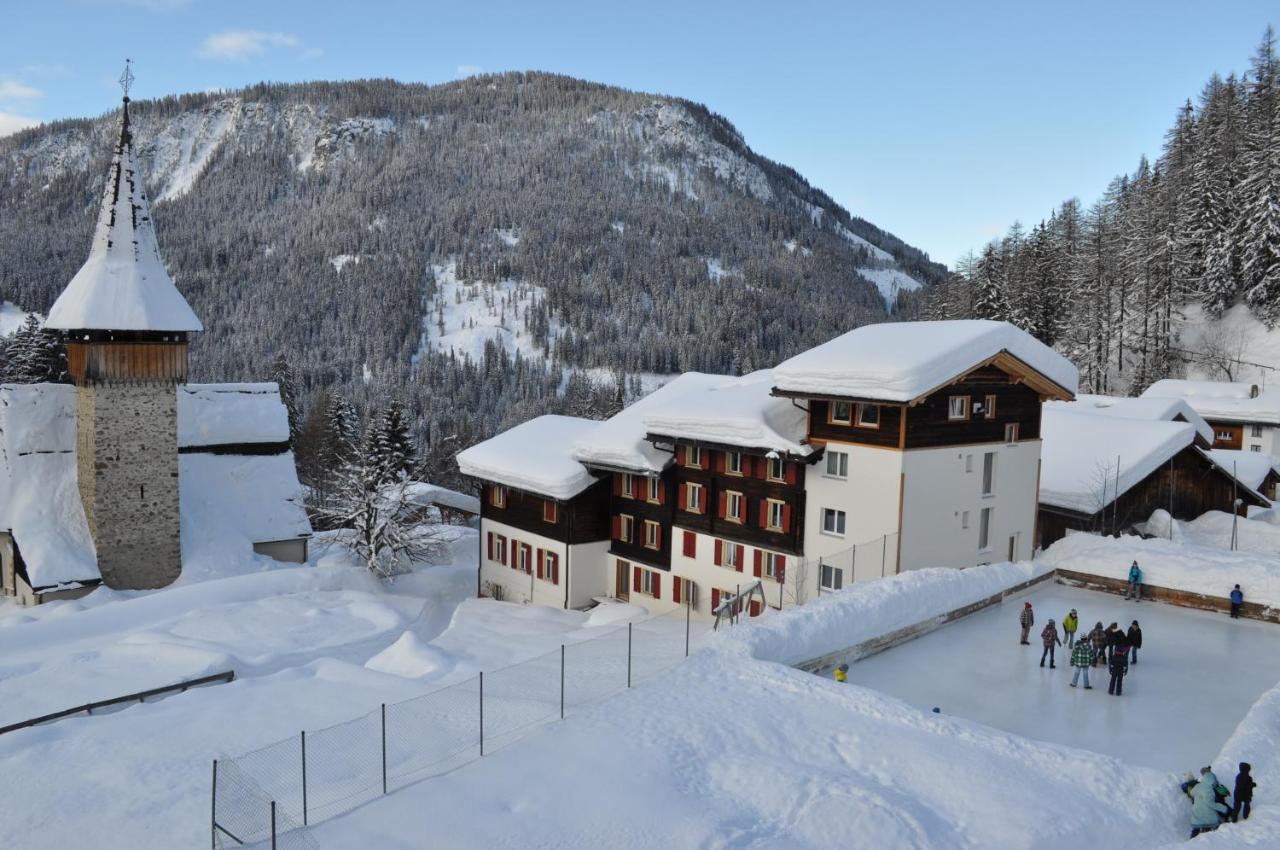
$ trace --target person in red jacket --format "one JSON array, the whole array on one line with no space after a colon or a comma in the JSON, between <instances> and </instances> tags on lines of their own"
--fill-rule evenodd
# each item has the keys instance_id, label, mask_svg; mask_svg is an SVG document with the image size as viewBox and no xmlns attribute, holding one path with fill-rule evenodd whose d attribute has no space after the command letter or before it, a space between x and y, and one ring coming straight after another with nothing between
<instances>
[{"instance_id":1,"label":"person in red jacket","mask_svg":"<svg viewBox=\"0 0 1280 850\"><path fill-rule=\"evenodd\" d=\"M1020 643L1023 645L1030 645L1028 638L1032 627L1034 624L1034 616L1031 602L1026 602L1019 618L1021 629L1021 634Z\"/></svg>"},{"instance_id":2,"label":"person in red jacket","mask_svg":"<svg viewBox=\"0 0 1280 850\"><path fill-rule=\"evenodd\" d=\"M1041 634L1044 648L1040 662L1040 666L1044 667L1045 656L1049 657L1051 669L1056 669L1056 664L1054 656L1056 646L1062 645L1053 619L1049 619Z\"/></svg>"}]
</instances>

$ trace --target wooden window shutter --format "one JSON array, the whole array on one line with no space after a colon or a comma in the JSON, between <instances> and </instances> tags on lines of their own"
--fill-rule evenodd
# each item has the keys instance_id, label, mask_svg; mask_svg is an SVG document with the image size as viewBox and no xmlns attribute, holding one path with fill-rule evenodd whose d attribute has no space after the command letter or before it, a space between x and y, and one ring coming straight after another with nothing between
<instances>
[{"instance_id":1,"label":"wooden window shutter","mask_svg":"<svg viewBox=\"0 0 1280 850\"><path fill-rule=\"evenodd\" d=\"M757 525L761 528L767 528L769 517L769 506L767 498L758 500L757 521Z\"/></svg>"},{"instance_id":2,"label":"wooden window shutter","mask_svg":"<svg viewBox=\"0 0 1280 850\"><path fill-rule=\"evenodd\" d=\"M543 563L544 557L544 549L538 548L535 554L535 560L536 574L539 579L544 578L544 567Z\"/></svg>"},{"instance_id":3,"label":"wooden window shutter","mask_svg":"<svg viewBox=\"0 0 1280 850\"><path fill-rule=\"evenodd\" d=\"M550 553L548 554L551 570L551 576L553 583L557 585L559 584L558 562L558 555L554 553Z\"/></svg>"},{"instance_id":4,"label":"wooden window shutter","mask_svg":"<svg viewBox=\"0 0 1280 850\"><path fill-rule=\"evenodd\" d=\"M781 584L785 583L785 556L777 556L775 561L776 573L776 580Z\"/></svg>"},{"instance_id":5,"label":"wooden window shutter","mask_svg":"<svg viewBox=\"0 0 1280 850\"><path fill-rule=\"evenodd\" d=\"M623 479L621 473L615 473L613 477L613 492L615 496L622 496L622 483Z\"/></svg>"},{"instance_id":6,"label":"wooden window shutter","mask_svg":"<svg viewBox=\"0 0 1280 850\"><path fill-rule=\"evenodd\" d=\"M791 521L792 507L790 503L784 503L782 510L782 530L789 533L791 529Z\"/></svg>"},{"instance_id":7,"label":"wooden window shutter","mask_svg":"<svg viewBox=\"0 0 1280 850\"><path fill-rule=\"evenodd\" d=\"M655 534L655 540L657 548L661 550L663 543L663 529L660 524L656 529Z\"/></svg>"},{"instance_id":8,"label":"wooden window shutter","mask_svg":"<svg viewBox=\"0 0 1280 850\"><path fill-rule=\"evenodd\" d=\"M661 574L655 572L652 576L652 595L654 599L661 599Z\"/></svg>"},{"instance_id":9,"label":"wooden window shutter","mask_svg":"<svg viewBox=\"0 0 1280 850\"><path fill-rule=\"evenodd\" d=\"M677 576L673 576L672 587L672 599L677 604L682 604L682 579Z\"/></svg>"},{"instance_id":10,"label":"wooden window shutter","mask_svg":"<svg viewBox=\"0 0 1280 850\"><path fill-rule=\"evenodd\" d=\"M736 567L739 572L743 572L745 564L745 548L742 544L737 544L737 552Z\"/></svg>"},{"instance_id":11,"label":"wooden window shutter","mask_svg":"<svg viewBox=\"0 0 1280 850\"><path fill-rule=\"evenodd\" d=\"M683 482L678 485L678 508L681 510L686 510L688 506L688 484Z\"/></svg>"},{"instance_id":12,"label":"wooden window shutter","mask_svg":"<svg viewBox=\"0 0 1280 850\"><path fill-rule=\"evenodd\" d=\"M621 517L615 514L612 518L612 538L616 540L621 539Z\"/></svg>"},{"instance_id":13,"label":"wooden window shutter","mask_svg":"<svg viewBox=\"0 0 1280 850\"><path fill-rule=\"evenodd\" d=\"M687 466L687 447L682 445L677 447L676 452L676 461L679 466Z\"/></svg>"},{"instance_id":14,"label":"wooden window shutter","mask_svg":"<svg viewBox=\"0 0 1280 850\"><path fill-rule=\"evenodd\" d=\"M718 518L724 518L727 516L727 494L724 490L719 493L719 501Z\"/></svg>"},{"instance_id":15,"label":"wooden window shutter","mask_svg":"<svg viewBox=\"0 0 1280 850\"><path fill-rule=\"evenodd\" d=\"M797 484L798 478L798 465L794 463L784 463L784 478L787 484L792 485Z\"/></svg>"},{"instance_id":16,"label":"wooden window shutter","mask_svg":"<svg viewBox=\"0 0 1280 850\"><path fill-rule=\"evenodd\" d=\"M717 451L713 453L714 455L714 465L715 471L721 473L725 472L726 466L726 453L722 451Z\"/></svg>"},{"instance_id":17,"label":"wooden window shutter","mask_svg":"<svg viewBox=\"0 0 1280 850\"><path fill-rule=\"evenodd\" d=\"M510 558L510 548L511 548L507 539L500 537L499 544L501 560L504 565L510 565L509 556Z\"/></svg>"},{"instance_id":18,"label":"wooden window shutter","mask_svg":"<svg viewBox=\"0 0 1280 850\"><path fill-rule=\"evenodd\" d=\"M633 567L633 588L635 592L642 592L642 580L641 569L638 567Z\"/></svg>"},{"instance_id":19,"label":"wooden window shutter","mask_svg":"<svg viewBox=\"0 0 1280 850\"><path fill-rule=\"evenodd\" d=\"M762 566L763 554L761 550L757 549L754 552L753 564L754 576L758 578L762 577Z\"/></svg>"},{"instance_id":20,"label":"wooden window shutter","mask_svg":"<svg viewBox=\"0 0 1280 850\"><path fill-rule=\"evenodd\" d=\"M716 539L714 546L714 563L717 565L723 565L723 543L720 539Z\"/></svg>"},{"instance_id":21,"label":"wooden window shutter","mask_svg":"<svg viewBox=\"0 0 1280 850\"><path fill-rule=\"evenodd\" d=\"M692 558L696 557L696 534L687 530L683 532L683 552L684 556Z\"/></svg>"},{"instance_id":22,"label":"wooden window shutter","mask_svg":"<svg viewBox=\"0 0 1280 850\"><path fill-rule=\"evenodd\" d=\"M488 560L492 561L494 558L494 532L488 532L487 537L487 554Z\"/></svg>"},{"instance_id":23,"label":"wooden window shutter","mask_svg":"<svg viewBox=\"0 0 1280 850\"><path fill-rule=\"evenodd\" d=\"M711 609L713 613L719 607L720 601L720 590L717 588L711 588Z\"/></svg>"},{"instance_id":24,"label":"wooden window shutter","mask_svg":"<svg viewBox=\"0 0 1280 850\"><path fill-rule=\"evenodd\" d=\"M658 478L657 483L657 503L663 506L666 502L666 482Z\"/></svg>"}]
</instances>

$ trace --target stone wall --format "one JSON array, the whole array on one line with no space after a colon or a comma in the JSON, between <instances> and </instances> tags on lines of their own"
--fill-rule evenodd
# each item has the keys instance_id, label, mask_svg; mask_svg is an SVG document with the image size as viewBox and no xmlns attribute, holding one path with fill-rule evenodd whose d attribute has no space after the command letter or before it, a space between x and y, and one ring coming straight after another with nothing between
<instances>
[{"instance_id":1,"label":"stone wall","mask_svg":"<svg viewBox=\"0 0 1280 850\"><path fill-rule=\"evenodd\" d=\"M181 570L176 394L175 385L167 382L105 383L80 386L77 393L77 446L78 482L88 524L95 543L99 569L105 584L112 588L131 589L162 587L175 581Z\"/></svg>"}]
</instances>

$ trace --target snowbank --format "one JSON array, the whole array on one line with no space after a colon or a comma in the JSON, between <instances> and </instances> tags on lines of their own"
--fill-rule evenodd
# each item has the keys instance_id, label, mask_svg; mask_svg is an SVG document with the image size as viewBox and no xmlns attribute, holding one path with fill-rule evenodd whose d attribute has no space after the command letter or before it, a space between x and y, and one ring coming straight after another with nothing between
<instances>
[{"instance_id":1,"label":"snowbank","mask_svg":"<svg viewBox=\"0 0 1280 850\"><path fill-rule=\"evenodd\" d=\"M826 655L928 620L996 594L1049 572L1050 568L1037 562L991 564L966 569L934 568L915 570L880 580L854 584L843 590L752 623L750 628L734 629L716 634L718 645L744 652L757 659L793 665Z\"/></svg>"},{"instance_id":2,"label":"snowbank","mask_svg":"<svg viewBox=\"0 0 1280 850\"><path fill-rule=\"evenodd\" d=\"M1280 606L1280 560L1275 557L1185 542L1181 544L1158 538L1145 539L1134 536L1114 538L1082 533L1069 533L1066 537L1056 542L1039 556L1037 563L1048 568L1058 568L1125 580L1132 561L1137 560L1143 572L1143 581L1152 585L1225 598L1236 583L1241 584L1246 600L1269 606ZM1241 520L1241 527L1251 521Z\"/></svg>"},{"instance_id":3,"label":"snowbank","mask_svg":"<svg viewBox=\"0 0 1280 850\"><path fill-rule=\"evenodd\" d=\"M787 360L774 369L778 388L790 392L822 394L903 402L913 400L949 382L964 371L1005 351L1074 395L1079 374L1069 360L1009 323L979 320L942 321L890 323L863 326Z\"/></svg>"},{"instance_id":4,"label":"snowbank","mask_svg":"<svg viewBox=\"0 0 1280 850\"><path fill-rule=\"evenodd\" d=\"M235 444L266 443L283 443L289 440L288 416L276 383L257 383L189 384L179 386L177 392L178 446L185 448Z\"/></svg>"},{"instance_id":5,"label":"snowbank","mask_svg":"<svg viewBox=\"0 0 1280 850\"><path fill-rule=\"evenodd\" d=\"M371 658L364 665L366 669L377 671L407 678L417 678L438 673L451 667L453 662L448 655L424 641L411 631L406 631L393 644Z\"/></svg>"},{"instance_id":6,"label":"snowbank","mask_svg":"<svg viewBox=\"0 0 1280 850\"><path fill-rule=\"evenodd\" d=\"M464 475L561 500L570 499L588 488L596 479L573 455L573 445L600 425L597 421L569 416L545 415L528 421L459 453L456 458L460 470Z\"/></svg>"},{"instance_id":7,"label":"snowbank","mask_svg":"<svg viewBox=\"0 0 1280 850\"><path fill-rule=\"evenodd\" d=\"M773 397L770 392L777 382L773 370L761 370L739 378L730 378L714 386L704 387L703 391L681 396L675 404L644 416L644 423L650 433L672 438L780 452L797 457L807 457L815 449L806 443L808 424L806 411L792 403L792 399Z\"/></svg>"}]
</instances>

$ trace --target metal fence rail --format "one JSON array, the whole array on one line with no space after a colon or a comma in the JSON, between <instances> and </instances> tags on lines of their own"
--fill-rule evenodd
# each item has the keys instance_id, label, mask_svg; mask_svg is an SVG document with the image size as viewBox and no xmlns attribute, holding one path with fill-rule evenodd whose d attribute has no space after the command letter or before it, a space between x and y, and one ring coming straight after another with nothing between
<instances>
[{"instance_id":1,"label":"metal fence rail","mask_svg":"<svg viewBox=\"0 0 1280 850\"><path fill-rule=\"evenodd\" d=\"M381 705L363 716L322 729L308 731L234 758L213 762L211 842L212 848L292 848L317 850L306 826L348 811L379 796L425 778L440 775L490 753L579 708L622 691L677 664L689 654L691 613L688 606L670 613L621 626L589 639L565 644L549 652L401 702Z\"/></svg>"}]
</instances>

